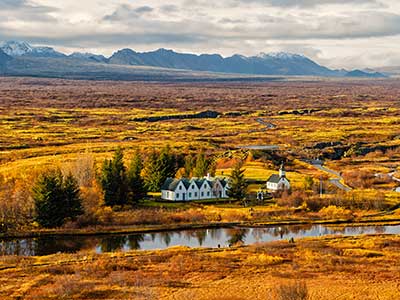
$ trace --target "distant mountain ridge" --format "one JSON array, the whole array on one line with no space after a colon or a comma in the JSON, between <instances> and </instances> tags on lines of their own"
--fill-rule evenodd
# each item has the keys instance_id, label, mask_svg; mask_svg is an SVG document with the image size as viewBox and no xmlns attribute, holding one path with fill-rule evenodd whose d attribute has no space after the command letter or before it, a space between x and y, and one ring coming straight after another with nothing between
<instances>
[{"instance_id":1,"label":"distant mountain ridge","mask_svg":"<svg viewBox=\"0 0 400 300\"><path fill-rule=\"evenodd\" d=\"M5 53L10 56L15 57L21 56L42 57L50 57L57 58L66 57L66 55L60 52L55 51L52 47L35 47L25 42L8 41L6 42L0 43L0 49Z\"/></svg>"},{"instance_id":2,"label":"distant mountain ridge","mask_svg":"<svg viewBox=\"0 0 400 300\"><path fill-rule=\"evenodd\" d=\"M129 49L120 50L113 54L109 59L109 63L113 64L128 65L142 65L158 67L202 71L206 71L226 73L252 74L259 75L281 75L336 76L335 71L319 65L306 57L301 55L285 53L269 54L261 54L257 56L246 57L241 55L236 55L225 58L217 54L203 54L199 55L179 53L164 48L155 51L139 53Z\"/></svg>"},{"instance_id":3,"label":"distant mountain ridge","mask_svg":"<svg viewBox=\"0 0 400 300\"><path fill-rule=\"evenodd\" d=\"M116 51L111 57L90 53L82 53L76 52L70 55L59 52L50 47L36 47L25 42L9 41L0 43L0 65L2 65L2 73L11 75L15 74L22 75L31 73L33 68L39 77L41 67L44 75L49 73L53 76L62 76L63 72L71 76L76 73L90 73L92 69L96 69L96 75L101 69L105 73L109 74L117 70L122 70L123 66L151 67L168 69L194 71L252 75L295 76L351 77L386 77L382 74L360 71L333 70L320 65L303 55L282 52L272 53L260 53L259 55L246 57L238 54L225 58L218 54L195 54L181 53L162 48L154 51L146 52L137 52L131 49L124 49Z\"/></svg>"}]
</instances>

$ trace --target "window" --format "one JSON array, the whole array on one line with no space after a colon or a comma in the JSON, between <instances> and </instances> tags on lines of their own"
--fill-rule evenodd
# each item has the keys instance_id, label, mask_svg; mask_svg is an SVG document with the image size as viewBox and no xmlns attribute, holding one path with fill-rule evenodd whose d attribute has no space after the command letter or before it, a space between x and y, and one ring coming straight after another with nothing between
<instances>
[{"instance_id":1,"label":"window","mask_svg":"<svg viewBox=\"0 0 400 300\"><path fill-rule=\"evenodd\" d=\"M192 193L190 191L189 193L189 197L192 197Z\"/></svg>"},{"instance_id":2,"label":"window","mask_svg":"<svg viewBox=\"0 0 400 300\"><path fill-rule=\"evenodd\" d=\"M204 192L201 192L201 197L203 197L204 196Z\"/></svg>"},{"instance_id":3,"label":"window","mask_svg":"<svg viewBox=\"0 0 400 300\"><path fill-rule=\"evenodd\" d=\"M210 192L208 190L207 195L208 196L210 196Z\"/></svg>"},{"instance_id":4,"label":"window","mask_svg":"<svg viewBox=\"0 0 400 300\"><path fill-rule=\"evenodd\" d=\"M195 191L194 196L197 197L197 192L196 193Z\"/></svg>"},{"instance_id":5,"label":"window","mask_svg":"<svg viewBox=\"0 0 400 300\"><path fill-rule=\"evenodd\" d=\"M179 199L180 194L178 192L176 195L177 200L178 199Z\"/></svg>"},{"instance_id":6,"label":"window","mask_svg":"<svg viewBox=\"0 0 400 300\"><path fill-rule=\"evenodd\" d=\"M182 190L182 186L179 186L179 190Z\"/></svg>"}]
</instances>

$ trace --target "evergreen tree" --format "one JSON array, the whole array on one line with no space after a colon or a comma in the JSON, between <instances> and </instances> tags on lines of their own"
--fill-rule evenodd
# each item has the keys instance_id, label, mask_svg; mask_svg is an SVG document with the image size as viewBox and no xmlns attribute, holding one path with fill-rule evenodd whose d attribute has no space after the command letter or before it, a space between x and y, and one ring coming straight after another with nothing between
<instances>
[{"instance_id":1,"label":"evergreen tree","mask_svg":"<svg viewBox=\"0 0 400 300\"><path fill-rule=\"evenodd\" d=\"M161 186L164 182L162 180L162 174L161 174L158 162L158 153L154 150L153 150L148 157L146 161L145 168L145 174L144 179L146 188L150 191L153 192L158 192Z\"/></svg>"},{"instance_id":2,"label":"evergreen tree","mask_svg":"<svg viewBox=\"0 0 400 300\"><path fill-rule=\"evenodd\" d=\"M168 145L159 153L153 150L149 156L146 162L145 169L145 184L148 190L154 192L158 192L165 181L168 177L175 177L178 168L176 156L172 153Z\"/></svg>"},{"instance_id":3,"label":"evergreen tree","mask_svg":"<svg viewBox=\"0 0 400 300\"><path fill-rule=\"evenodd\" d=\"M172 153L169 144L162 149L158 159L159 171L161 172L162 182L162 183L169 177L174 177L177 171L177 161L176 156Z\"/></svg>"},{"instance_id":4,"label":"evergreen tree","mask_svg":"<svg viewBox=\"0 0 400 300\"><path fill-rule=\"evenodd\" d=\"M35 205L36 215L35 220L42 226L47 228L54 227L58 227L62 225L64 221L64 207L62 201L62 175L60 170L53 170L41 175L38 179L33 187L33 197Z\"/></svg>"},{"instance_id":5,"label":"evergreen tree","mask_svg":"<svg viewBox=\"0 0 400 300\"><path fill-rule=\"evenodd\" d=\"M117 149L112 160L105 160L102 167L100 177L100 183L104 193L105 204L109 206L120 205L126 204L127 200L128 190L128 186L126 173L126 169L123 162L123 152L121 148L117 148Z\"/></svg>"},{"instance_id":6,"label":"evergreen tree","mask_svg":"<svg viewBox=\"0 0 400 300\"><path fill-rule=\"evenodd\" d=\"M209 173L211 165L211 163L209 159L206 156L203 150L197 155L196 160L196 162L195 167L193 171L193 175L194 177L198 177L200 178L206 176L208 172Z\"/></svg>"},{"instance_id":7,"label":"evergreen tree","mask_svg":"<svg viewBox=\"0 0 400 300\"><path fill-rule=\"evenodd\" d=\"M36 215L35 219L41 226L49 228L62 226L65 223L66 219L73 219L83 213L79 192L79 188L76 180L71 174L64 178L60 170L58 168L57 170L49 171L41 175L33 187L33 197L35 205Z\"/></svg>"},{"instance_id":8,"label":"evergreen tree","mask_svg":"<svg viewBox=\"0 0 400 300\"><path fill-rule=\"evenodd\" d=\"M192 174L192 170L194 169L195 165L195 158L191 155L187 155L184 160L184 172L183 176L186 178L190 178Z\"/></svg>"},{"instance_id":9,"label":"evergreen tree","mask_svg":"<svg viewBox=\"0 0 400 300\"><path fill-rule=\"evenodd\" d=\"M63 184L63 188L65 200L65 217L73 219L79 215L83 214L83 209L80 196L80 191L78 182L76 178L74 178L72 174L68 174L64 179Z\"/></svg>"},{"instance_id":10,"label":"evergreen tree","mask_svg":"<svg viewBox=\"0 0 400 300\"><path fill-rule=\"evenodd\" d=\"M244 169L242 169L243 163L244 162L239 161L234 167L231 174L229 182L229 187L227 192L228 196L237 200L241 201L245 199L247 191L248 184L247 183L244 176Z\"/></svg>"},{"instance_id":11,"label":"evergreen tree","mask_svg":"<svg viewBox=\"0 0 400 300\"><path fill-rule=\"evenodd\" d=\"M139 151L136 151L131 161L129 168L127 172L128 185L130 193L130 197L129 197L132 201L136 201L142 199L146 194L146 190L145 186L144 181L141 175L141 172L143 168L143 163L141 155Z\"/></svg>"}]
</instances>

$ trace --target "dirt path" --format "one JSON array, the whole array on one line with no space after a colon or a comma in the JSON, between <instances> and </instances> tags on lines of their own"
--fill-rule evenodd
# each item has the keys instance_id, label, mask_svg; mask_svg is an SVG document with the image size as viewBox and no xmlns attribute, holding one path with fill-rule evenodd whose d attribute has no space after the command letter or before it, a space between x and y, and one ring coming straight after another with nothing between
<instances>
[{"instance_id":1,"label":"dirt path","mask_svg":"<svg viewBox=\"0 0 400 300\"><path fill-rule=\"evenodd\" d=\"M327 168L322 165L321 163L311 162L310 164L314 167L322 171L330 174L335 176L335 178L330 178L329 181L331 183L341 190L348 192L352 190L350 187L343 184L344 180L342 176L337 172L333 170Z\"/></svg>"}]
</instances>

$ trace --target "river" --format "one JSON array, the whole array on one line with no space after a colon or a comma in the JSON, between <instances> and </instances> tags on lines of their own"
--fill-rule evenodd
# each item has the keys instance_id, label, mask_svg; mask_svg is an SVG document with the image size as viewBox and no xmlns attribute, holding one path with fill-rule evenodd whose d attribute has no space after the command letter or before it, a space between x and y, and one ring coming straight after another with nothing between
<instances>
[{"instance_id":1,"label":"river","mask_svg":"<svg viewBox=\"0 0 400 300\"><path fill-rule=\"evenodd\" d=\"M190 230L168 231L152 233L134 234L120 234L96 236L53 236L34 238L4 239L0 241L0 255L39 256L47 255L57 253L73 253L81 251L86 251L99 253L110 252L136 250L149 250L164 249L175 246L202 247L209 247L213 248L222 247L228 247L237 243L249 245L257 243L281 240L295 239L307 237L315 237L329 235L350 235L373 234L400 234L400 225L386 226L359 226L337 227L325 225L292 225L288 226L252 227L244 228L240 227L232 228L204 229Z\"/></svg>"}]
</instances>

